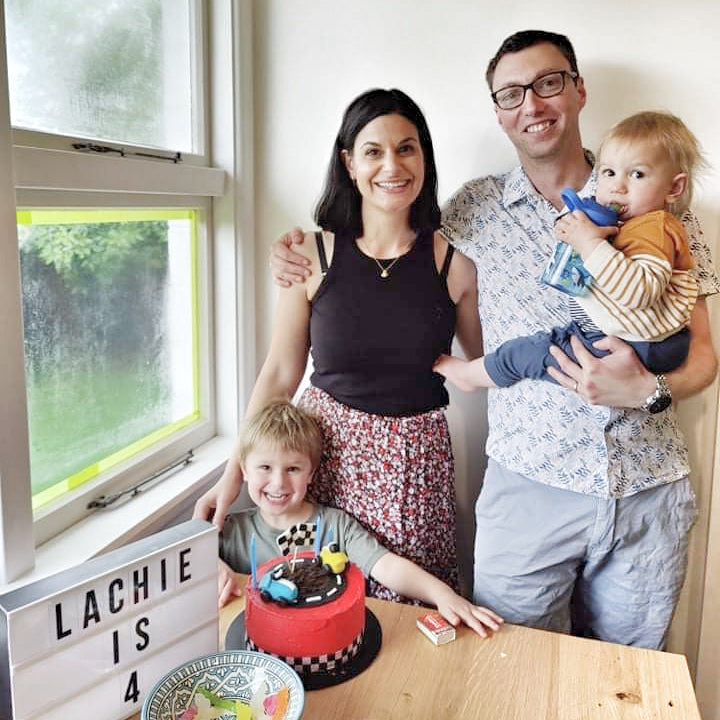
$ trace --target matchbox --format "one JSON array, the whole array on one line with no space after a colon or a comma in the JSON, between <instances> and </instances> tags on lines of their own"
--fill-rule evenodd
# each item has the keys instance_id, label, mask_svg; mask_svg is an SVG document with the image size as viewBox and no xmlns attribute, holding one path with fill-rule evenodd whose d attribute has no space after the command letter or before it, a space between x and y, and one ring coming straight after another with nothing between
<instances>
[{"instance_id":1,"label":"matchbox","mask_svg":"<svg viewBox=\"0 0 720 720\"><path fill-rule=\"evenodd\" d=\"M417 618L416 625L434 644L439 645L445 644L454 640L456 635L454 627L438 612L429 612Z\"/></svg>"}]
</instances>

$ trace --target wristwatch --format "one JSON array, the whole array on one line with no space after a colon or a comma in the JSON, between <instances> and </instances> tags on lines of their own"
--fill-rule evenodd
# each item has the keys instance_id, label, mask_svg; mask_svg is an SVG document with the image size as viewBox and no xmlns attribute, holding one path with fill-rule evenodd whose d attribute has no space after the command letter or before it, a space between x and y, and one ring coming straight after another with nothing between
<instances>
[{"instance_id":1,"label":"wristwatch","mask_svg":"<svg viewBox=\"0 0 720 720\"><path fill-rule=\"evenodd\" d=\"M667 409L672 404L672 395L671 390L667 383L664 375L658 374L656 377L656 389L644 402L639 408L651 414L659 413Z\"/></svg>"}]
</instances>

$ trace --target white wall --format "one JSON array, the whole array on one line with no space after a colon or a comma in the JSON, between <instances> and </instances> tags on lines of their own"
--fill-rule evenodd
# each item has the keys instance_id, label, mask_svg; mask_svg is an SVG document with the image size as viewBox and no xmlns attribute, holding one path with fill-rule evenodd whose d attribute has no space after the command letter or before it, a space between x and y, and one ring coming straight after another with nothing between
<instances>
[{"instance_id":1,"label":"white wall","mask_svg":"<svg viewBox=\"0 0 720 720\"><path fill-rule=\"evenodd\" d=\"M720 134L716 131L720 108L720 76L716 45L720 29L720 4L713 0L609 0L593 3L564 0L484 2L479 0L258 0L255 4L256 189L259 303L267 313L274 297L267 270L267 248L274 238L295 224L311 228L310 212L319 192L342 111L353 97L371 87L400 87L422 106L433 134L443 200L469 178L507 168L514 162L514 151L497 126L484 79L486 63L506 36L520 29L540 28L568 34L575 46L590 98L582 118L585 145L595 147L603 131L616 120L639 109L664 108L679 114L700 138L712 167L697 195L696 208L704 221L708 238L715 249L720 221ZM702 605L705 542L710 491L711 456L714 439L700 433L699 425L714 427L715 393L710 390L682 412L692 439L696 481L704 511L695 533L694 561L673 648L686 652L694 664L699 633L697 617ZM451 421L456 449L464 547L467 551L472 534L470 508L485 460L478 452L484 433L484 398L479 394L471 398L453 396ZM260 323L258 343L261 350L268 346L269 323Z\"/></svg>"}]
</instances>

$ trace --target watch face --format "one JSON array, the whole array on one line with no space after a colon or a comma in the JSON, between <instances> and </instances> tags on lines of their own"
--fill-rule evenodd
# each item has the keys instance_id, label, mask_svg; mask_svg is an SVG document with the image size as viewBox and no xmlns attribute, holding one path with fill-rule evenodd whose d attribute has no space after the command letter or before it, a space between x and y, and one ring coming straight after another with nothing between
<instances>
[{"instance_id":1,"label":"watch face","mask_svg":"<svg viewBox=\"0 0 720 720\"><path fill-rule=\"evenodd\" d=\"M649 405L647 409L649 413L654 414L661 412L668 408L671 404L672 400L671 396L664 394L654 399Z\"/></svg>"}]
</instances>

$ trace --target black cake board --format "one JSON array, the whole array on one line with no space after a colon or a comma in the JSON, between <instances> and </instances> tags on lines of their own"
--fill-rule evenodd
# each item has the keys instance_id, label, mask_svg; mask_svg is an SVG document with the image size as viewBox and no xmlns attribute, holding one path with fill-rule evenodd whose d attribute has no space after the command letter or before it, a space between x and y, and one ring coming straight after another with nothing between
<instances>
[{"instance_id":1,"label":"black cake board","mask_svg":"<svg viewBox=\"0 0 720 720\"><path fill-rule=\"evenodd\" d=\"M380 649L382 641L382 634L381 627L377 618L372 611L366 608L366 619L363 640L359 651L352 659L337 670L320 673L315 673L309 676L301 677L305 690L314 690L337 685L358 675L368 667L377 655ZM246 650L245 625L245 615L242 611L233 621L227 631L225 643L225 650Z\"/></svg>"}]
</instances>

